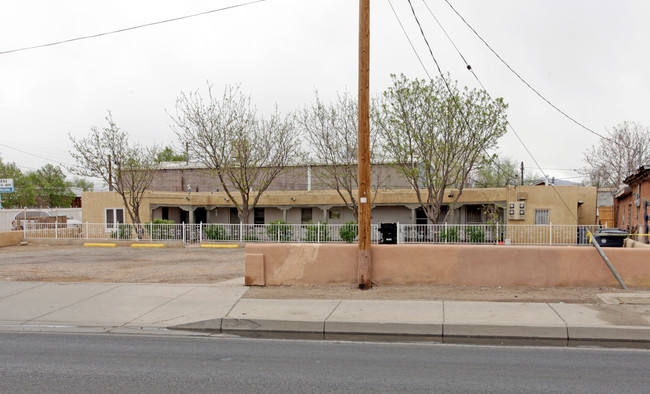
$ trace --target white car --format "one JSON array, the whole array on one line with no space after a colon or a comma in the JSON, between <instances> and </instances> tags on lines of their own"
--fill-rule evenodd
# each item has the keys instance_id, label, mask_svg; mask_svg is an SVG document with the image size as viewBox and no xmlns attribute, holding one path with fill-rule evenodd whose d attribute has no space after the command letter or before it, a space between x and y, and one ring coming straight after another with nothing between
<instances>
[{"instance_id":1,"label":"white car","mask_svg":"<svg viewBox=\"0 0 650 394\"><path fill-rule=\"evenodd\" d=\"M14 218L12 222L12 230L21 230L23 229L22 225L19 225L19 219L22 219L22 221L44 217L49 217L54 216L49 213L44 211L32 210L26 210L18 213ZM66 222L66 227L79 227L83 224L80 220L74 219L68 216Z\"/></svg>"}]
</instances>

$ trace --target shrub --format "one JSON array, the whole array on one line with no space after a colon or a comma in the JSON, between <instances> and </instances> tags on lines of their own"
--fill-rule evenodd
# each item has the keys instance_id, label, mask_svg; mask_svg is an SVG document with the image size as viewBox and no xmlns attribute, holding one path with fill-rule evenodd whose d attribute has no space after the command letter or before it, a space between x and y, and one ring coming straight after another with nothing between
<instances>
[{"instance_id":1,"label":"shrub","mask_svg":"<svg viewBox=\"0 0 650 394\"><path fill-rule=\"evenodd\" d=\"M111 232L110 237L116 239L132 239L132 226L129 224L119 224L118 226L118 230L116 231Z\"/></svg>"},{"instance_id":2,"label":"shrub","mask_svg":"<svg viewBox=\"0 0 650 394\"><path fill-rule=\"evenodd\" d=\"M203 229L205 235L208 240L229 240L230 238L224 226L220 225L211 224Z\"/></svg>"},{"instance_id":3,"label":"shrub","mask_svg":"<svg viewBox=\"0 0 650 394\"><path fill-rule=\"evenodd\" d=\"M339 233L340 237L347 243L352 243L358 235L358 224L353 221L348 221L340 228Z\"/></svg>"},{"instance_id":4,"label":"shrub","mask_svg":"<svg viewBox=\"0 0 650 394\"><path fill-rule=\"evenodd\" d=\"M270 241L282 241L286 242L292 240L292 226L287 224L287 222L281 220L277 220L272 222L266 227L266 231Z\"/></svg>"},{"instance_id":5,"label":"shrub","mask_svg":"<svg viewBox=\"0 0 650 394\"><path fill-rule=\"evenodd\" d=\"M314 224L311 220L306 229L306 235L304 240L310 242L327 242L331 240L331 236L330 236L328 227L327 226L327 222Z\"/></svg>"},{"instance_id":6,"label":"shrub","mask_svg":"<svg viewBox=\"0 0 650 394\"><path fill-rule=\"evenodd\" d=\"M150 236L152 240L176 239L176 232L174 226L166 226L170 224L175 224L174 220L160 219L154 219L153 221L145 224L144 229Z\"/></svg>"},{"instance_id":7,"label":"shrub","mask_svg":"<svg viewBox=\"0 0 650 394\"><path fill-rule=\"evenodd\" d=\"M474 243L480 243L484 242L485 237L484 236L484 232L482 228L480 227L475 226L471 226L466 228L466 237L469 242Z\"/></svg>"},{"instance_id":8,"label":"shrub","mask_svg":"<svg viewBox=\"0 0 650 394\"><path fill-rule=\"evenodd\" d=\"M457 242L458 240L458 229L454 227L452 227L447 229L447 231L443 230L442 229L439 233L439 237L440 241L445 242Z\"/></svg>"}]
</instances>

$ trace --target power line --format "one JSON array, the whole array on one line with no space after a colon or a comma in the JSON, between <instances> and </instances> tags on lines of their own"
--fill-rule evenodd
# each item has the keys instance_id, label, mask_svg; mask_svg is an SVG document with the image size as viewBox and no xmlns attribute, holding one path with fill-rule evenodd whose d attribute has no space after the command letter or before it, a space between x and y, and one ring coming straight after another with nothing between
<instances>
[{"instance_id":1,"label":"power line","mask_svg":"<svg viewBox=\"0 0 650 394\"><path fill-rule=\"evenodd\" d=\"M595 135L614 143L618 144L618 142L611 139L610 138L599 133L586 126L572 117L555 105L527 82L522 76L518 73L494 50L464 18L453 6L448 0L444 0L456 14L468 27L488 48L502 63L530 89L538 96L549 105L568 119L570 120L587 131Z\"/></svg>"},{"instance_id":2,"label":"power line","mask_svg":"<svg viewBox=\"0 0 650 394\"><path fill-rule=\"evenodd\" d=\"M453 94L451 89L443 74L441 69L434 55L431 47L424 32L421 24L413 6L411 0L408 1L410 8L425 42L442 78L450 94ZM542 173L546 176L541 169L541 167L514 129L508 121L508 125L530 156ZM571 210L566 202L558 192L554 185L551 185L553 189L571 215L577 220L578 220ZM460 107L456 102L457 108L469 128L469 121ZM471 68L456 46L454 45L464 61L468 70L472 71ZM476 78L478 81L478 77L472 72ZM482 85L479 79L479 83ZM448 36L450 40L452 39Z\"/></svg>"},{"instance_id":3,"label":"power line","mask_svg":"<svg viewBox=\"0 0 650 394\"><path fill-rule=\"evenodd\" d=\"M432 78L431 77L427 69L419 55L412 42L401 21L391 1L392 0L388 0L388 2L400 26L416 56L419 62L422 66L424 70L425 73L430 80Z\"/></svg>"},{"instance_id":4,"label":"power line","mask_svg":"<svg viewBox=\"0 0 650 394\"><path fill-rule=\"evenodd\" d=\"M205 15L249 5L265 1L266 0L256 0L249 2L235 5L212 10L194 14L159 21L111 31L85 36L49 43L3 51L0 51L0 55L30 50L58 45L67 43L109 35L152 26L182 20Z\"/></svg>"}]
</instances>

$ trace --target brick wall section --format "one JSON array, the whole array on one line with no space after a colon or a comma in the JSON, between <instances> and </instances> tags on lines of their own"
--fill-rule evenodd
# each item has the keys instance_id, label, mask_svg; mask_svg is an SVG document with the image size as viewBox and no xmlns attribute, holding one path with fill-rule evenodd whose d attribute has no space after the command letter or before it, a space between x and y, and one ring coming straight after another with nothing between
<instances>
[{"instance_id":1,"label":"brick wall section","mask_svg":"<svg viewBox=\"0 0 650 394\"><path fill-rule=\"evenodd\" d=\"M153 191L167 191L186 192L188 183L191 187L194 193L198 184L200 192L223 191L223 187L217 175L206 169L192 163L188 166L177 165L181 168L161 169L158 173L149 189ZM308 190L308 166L295 166L278 175L267 190L272 191L297 190ZM374 167L372 183L383 188L394 189L410 188L409 183L398 172L395 168L385 165ZM323 179L327 179L322 166L312 166L311 190L324 190L331 189ZM227 180L227 186L232 189L232 183Z\"/></svg>"}]
</instances>

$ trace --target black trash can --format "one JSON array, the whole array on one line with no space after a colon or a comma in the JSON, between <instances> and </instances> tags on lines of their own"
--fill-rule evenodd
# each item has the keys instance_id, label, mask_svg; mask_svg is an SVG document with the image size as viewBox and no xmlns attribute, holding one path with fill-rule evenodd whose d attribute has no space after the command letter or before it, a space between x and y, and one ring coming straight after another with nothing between
<instances>
[{"instance_id":1,"label":"black trash can","mask_svg":"<svg viewBox=\"0 0 650 394\"><path fill-rule=\"evenodd\" d=\"M601 247L622 247L625 239L628 235L627 231L617 228L601 228L596 230L593 234L593 236L597 242Z\"/></svg>"},{"instance_id":2,"label":"black trash can","mask_svg":"<svg viewBox=\"0 0 650 394\"><path fill-rule=\"evenodd\" d=\"M397 223L381 223L379 230L382 236L381 244L397 244Z\"/></svg>"}]
</instances>

